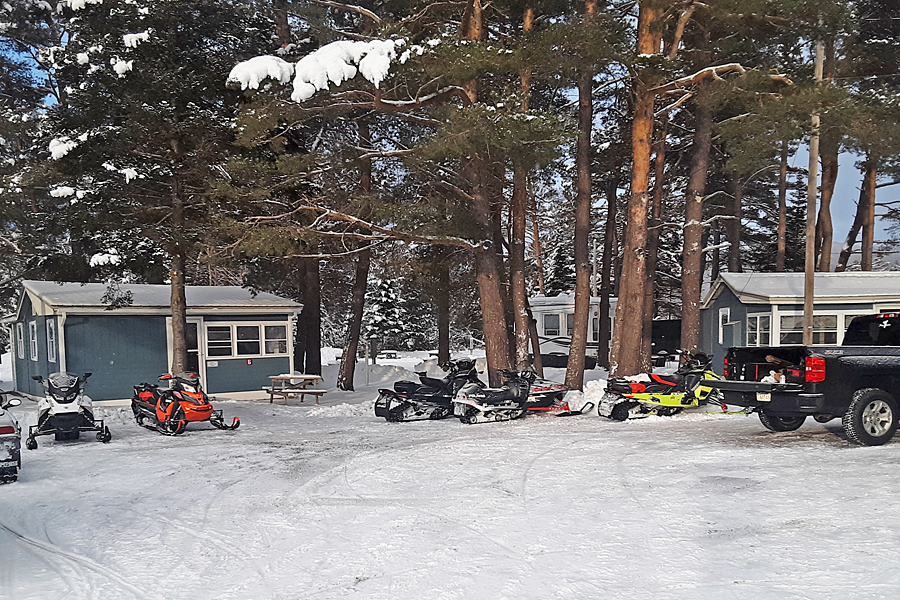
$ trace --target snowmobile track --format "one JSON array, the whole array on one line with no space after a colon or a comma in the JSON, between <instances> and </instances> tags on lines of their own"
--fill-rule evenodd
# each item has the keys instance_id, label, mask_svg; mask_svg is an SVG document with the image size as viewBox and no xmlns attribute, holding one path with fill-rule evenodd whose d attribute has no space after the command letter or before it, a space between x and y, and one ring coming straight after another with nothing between
<instances>
[{"instance_id":1,"label":"snowmobile track","mask_svg":"<svg viewBox=\"0 0 900 600\"><path fill-rule=\"evenodd\" d=\"M63 559L67 559L106 577L132 592L138 598L157 598L164 600L161 596L149 596L137 586L108 568L98 564L94 560L76 553L60 549L52 544L29 537L14 530L0 522L0 528L10 534L18 540L30 546L40 549L46 553Z\"/></svg>"}]
</instances>

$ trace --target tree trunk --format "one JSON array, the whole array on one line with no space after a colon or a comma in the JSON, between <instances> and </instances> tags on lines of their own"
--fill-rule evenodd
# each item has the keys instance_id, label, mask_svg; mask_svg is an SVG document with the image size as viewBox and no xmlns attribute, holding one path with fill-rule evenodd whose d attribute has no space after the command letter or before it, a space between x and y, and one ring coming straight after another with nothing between
<instances>
[{"instance_id":1,"label":"tree trunk","mask_svg":"<svg viewBox=\"0 0 900 600\"><path fill-rule=\"evenodd\" d=\"M821 195L816 232L817 270L821 272L827 272L831 270L831 260L833 240L833 225L830 207L838 174L838 159L840 140L840 132L836 131L834 127L825 127L820 142L820 159L822 167ZM828 38L825 43L824 70L824 78L829 84L833 81L835 66L835 47L833 38Z\"/></svg>"},{"instance_id":2,"label":"tree trunk","mask_svg":"<svg viewBox=\"0 0 900 600\"><path fill-rule=\"evenodd\" d=\"M540 352L540 340L537 329L537 324L530 307L527 310L529 322L529 334L531 342L534 369L538 376L542 378L544 377L544 373L542 364L542 360Z\"/></svg>"},{"instance_id":3,"label":"tree trunk","mask_svg":"<svg viewBox=\"0 0 900 600\"><path fill-rule=\"evenodd\" d=\"M438 363L443 364L450 360L450 267L448 258L444 257L438 264L438 282L435 301L436 307L436 317L438 333Z\"/></svg>"},{"instance_id":4,"label":"tree trunk","mask_svg":"<svg viewBox=\"0 0 900 600\"><path fill-rule=\"evenodd\" d=\"M514 169L511 208L512 232L510 246L510 277L515 329L515 363L517 371L529 368L529 339L530 323L528 309L525 255L528 204L527 171L523 165L516 164ZM524 69L520 74L520 89L523 94L521 107L523 111L528 109L530 89L531 69ZM526 36L532 29L534 14L533 8L526 7L524 13L523 31Z\"/></svg>"},{"instance_id":5,"label":"tree trunk","mask_svg":"<svg viewBox=\"0 0 900 600\"><path fill-rule=\"evenodd\" d=\"M817 247L818 257L817 270L823 272L831 271L831 254L833 242L833 226L830 206L833 196L838 173L838 143L833 134L823 136L821 144L822 151L821 156L822 171L820 207L819 208L817 230Z\"/></svg>"},{"instance_id":6,"label":"tree trunk","mask_svg":"<svg viewBox=\"0 0 900 600\"><path fill-rule=\"evenodd\" d=\"M862 184L865 191L865 207L864 218L862 226L862 243L860 268L864 271L871 271L873 267L875 216L875 197L877 173L877 162L868 157L865 167L865 177Z\"/></svg>"},{"instance_id":7,"label":"tree trunk","mask_svg":"<svg viewBox=\"0 0 900 600\"><path fill-rule=\"evenodd\" d=\"M712 226L713 244L714 247L712 260L711 275L710 279L713 283L719 277L720 271L720 265L721 257L719 248L718 248L721 243L721 231L719 225L719 221L715 221Z\"/></svg>"},{"instance_id":8,"label":"tree trunk","mask_svg":"<svg viewBox=\"0 0 900 600\"><path fill-rule=\"evenodd\" d=\"M176 239L175 243L170 251L170 284L171 290L170 307L172 314L173 355L171 370L173 374L186 372L188 363L186 338L187 320L186 314L185 265L186 260L185 251L180 239ZM185 230L185 209L182 195L181 182L177 177L173 177L172 184L173 202L171 226L177 237ZM172 145L174 152L178 154L178 143L173 140Z\"/></svg>"},{"instance_id":9,"label":"tree trunk","mask_svg":"<svg viewBox=\"0 0 900 600\"><path fill-rule=\"evenodd\" d=\"M321 375L322 371L321 364L321 299L319 262L317 258L308 259L305 281L305 299L303 312L308 314L307 327L305 367L304 373L309 374ZM314 246L313 252L317 251Z\"/></svg>"},{"instance_id":10,"label":"tree trunk","mask_svg":"<svg viewBox=\"0 0 900 600\"><path fill-rule=\"evenodd\" d=\"M658 260L659 238L662 232L659 228L662 214L665 170L666 138L667 134L668 116L664 115L662 119L656 141L654 145L655 163L654 187L650 213L650 227L655 229L648 235L647 260L647 281L645 290L643 312L643 322L641 342L641 354L642 370L651 371L652 341L652 327L654 315L656 274Z\"/></svg>"},{"instance_id":11,"label":"tree trunk","mask_svg":"<svg viewBox=\"0 0 900 600\"><path fill-rule=\"evenodd\" d=\"M728 236L731 243L728 250L728 270L731 272L742 272L741 247L742 223L742 198L743 186L737 178L731 180L732 198L732 204L731 215L733 218L728 221Z\"/></svg>"},{"instance_id":12,"label":"tree trunk","mask_svg":"<svg viewBox=\"0 0 900 600\"><path fill-rule=\"evenodd\" d=\"M353 391L356 360L362 323L367 285L367 281L371 260L371 253L368 249L359 253L357 257L352 292L350 318L343 356L336 383L338 389L346 391ZM364 196L371 195L372 165L371 159L363 159L360 166L360 193ZM368 122L360 119L357 123L359 130L359 146L367 149L371 147L371 140Z\"/></svg>"},{"instance_id":13,"label":"tree trunk","mask_svg":"<svg viewBox=\"0 0 900 600\"><path fill-rule=\"evenodd\" d=\"M703 205L711 145L712 116L710 111L700 103L696 108L695 127L690 175L685 202L685 219L683 253L682 286L682 309L681 348L688 350L694 350L700 346L700 307L703 272L701 268L703 249L702 245L703 229Z\"/></svg>"},{"instance_id":14,"label":"tree trunk","mask_svg":"<svg viewBox=\"0 0 900 600\"><path fill-rule=\"evenodd\" d=\"M788 142L783 140L780 159L778 202L779 211L778 230L777 235L776 272L783 272L785 268L786 238L787 220L787 178L788 156Z\"/></svg>"},{"instance_id":15,"label":"tree trunk","mask_svg":"<svg viewBox=\"0 0 900 600\"><path fill-rule=\"evenodd\" d=\"M499 370L509 368L510 351L503 293L500 283L500 269L497 263L497 252L492 243L492 211L491 200L484 184L486 168L482 157L476 154L463 162L463 168L473 185L472 190L475 223L484 241L474 250L477 279L482 315L486 357L490 385L500 384ZM473 41L483 41L485 33L481 0L468 0L461 24L460 31L462 39ZM471 102L477 102L478 97L477 82L471 79L464 87Z\"/></svg>"},{"instance_id":16,"label":"tree trunk","mask_svg":"<svg viewBox=\"0 0 900 600\"><path fill-rule=\"evenodd\" d=\"M623 250L622 277L619 283L619 294L611 353L611 367L613 375L631 375L641 371L641 335L643 320L644 289L646 285L645 252L647 237L647 222L648 192L654 118L655 93L651 91L653 85L646 79L648 72L643 70L638 72L634 82L634 112L632 132L632 146L633 168L625 238ZM640 3L637 36L637 50L639 54L654 55L659 53L660 45L663 11L656 2L646 0Z\"/></svg>"},{"instance_id":17,"label":"tree trunk","mask_svg":"<svg viewBox=\"0 0 900 600\"><path fill-rule=\"evenodd\" d=\"M589 68L579 73L578 80L579 102L579 133L576 150L576 186L574 246L575 274L576 278L574 304L573 327L565 380L566 387L575 390L583 390L585 361L590 315L591 285L591 268L589 244L589 236L591 225L591 137L593 126L593 108L592 95L593 69ZM596 9L596 0L586 0L586 24L591 25Z\"/></svg>"},{"instance_id":18,"label":"tree trunk","mask_svg":"<svg viewBox=\"0 0 900 600\"><path fill-rule=\"evenodd\" d=\"M837 272L842 272L846 270L860 231L866 219L868 189L866 183L868 179L868 171L872 164L869 160L862 164L863 177L854 221L851 226L844 244L841 250L835 270Z\"/></svg>"},{"instance_id":19,"label":"tree trunk","mask_svg":"<svg viewBox=\"0 0 900 600\"><path fill-rule=\"evenodd\" d=\"M170 265L171 297L170 303L172 315L173 352L173 361L170 369L173 374L182 373L187 370L187 357L186 334L187 325L186 314L185 267L185 257L182 249L179 248L172 252Z\"/></svg>"},{"instance_id":20,"label":"tree trunk","mask_svg":"<svg viewBox=\"0 0 900 600\"><path fill-rule=\"evenodd\" d=\"M608 370L610 365L609 357L611 333L610 320L610 299L613 294L612 275L614 257L616 249L617 192L619 181L618 175L614 175L611 179L606 182L605 190L607 201L607 217L600 273L600 302L599 309L597 365Z\"/></svg>"},{"instance_id":21,"label":"tree trunk","mask_svg":"<svg viewBox=\"0 0 900 600\"><path fill-rule=\"evenodd\" d=\"M539 295L545 295L545 276L542 255L542 249L540 231L539 217L536 198L531 187L526 180L526 186L532 219L532 251L534 255Z\"/></svg>"},{"instance_id":22,"label":"tree trunk","mask_svg":"<svg viewBox=\"0 0 900 600\"><path fill-rule=\"evenodd\" d=\"M302 258L297 260L294 273L299 290L300 303L304 304L304 308L298 316L296 323L296 335L294 341L294 363L291 368L298 372L304 372L305 366L309 325L309 315L305 307L307 300L305 292L306 272L309 259Z\"/></svg>"}]
</instances>

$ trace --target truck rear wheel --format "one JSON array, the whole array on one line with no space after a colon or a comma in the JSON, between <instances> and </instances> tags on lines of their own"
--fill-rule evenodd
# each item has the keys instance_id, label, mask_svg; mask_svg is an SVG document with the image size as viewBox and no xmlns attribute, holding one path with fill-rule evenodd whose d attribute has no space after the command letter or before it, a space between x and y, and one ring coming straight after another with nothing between
<instances>
[{"instance_id":1,"label":"truck rear wheel","mask_svg":"<svg viewBox=\"0 0 900 600\"><path fill-rule=\"evenodd\" d=\"M806 416L792 417L782 417L770 415L761 411L758 414L760 420L764 427L773 432L784 432L797 430L806 421Z\"/></svg>"},{"instance_id":2,"label":"truck rear wheel","mask_svg":"<svg viewBox=\"0 0 900 600\"><path fill-rule=\"evenodd\" d=\"M858 444L869 446L883 445L891 440L898 426L898 418L900 414L897 404L893 397L883 390L876 388L865 388L854 393L852 402L842 419L844 429L849 439Z\"/></svg>"}]
</instances>

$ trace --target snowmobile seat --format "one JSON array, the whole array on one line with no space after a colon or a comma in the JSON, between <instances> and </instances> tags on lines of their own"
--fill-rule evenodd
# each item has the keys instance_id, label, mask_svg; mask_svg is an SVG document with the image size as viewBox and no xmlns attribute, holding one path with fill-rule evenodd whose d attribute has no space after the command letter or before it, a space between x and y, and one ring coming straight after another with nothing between
<instances>
[{"instance_id":1,"label":"snowmobile seat","mask_svg":"<svg viewBox=\"0 0 900 600\"><path fill-rule=\"evenodd\" d=\"M668 375L650 374L652 382L668 386L676 386L684 380L684 376L678 373L675 373Z\"/></svg>"},{"instance_id":2,"label":"snowmobile seat","mask_svg":"<svg viewBox=\"0 0 900 600\"><path fill-rule=\"evenodd\" d=\"M449 377L445 378L434 378L423 375L420 375L420 380L423 385L437 389L446 390L450 388L452 382L452 378Z\"/></svg>"}]
</instances>

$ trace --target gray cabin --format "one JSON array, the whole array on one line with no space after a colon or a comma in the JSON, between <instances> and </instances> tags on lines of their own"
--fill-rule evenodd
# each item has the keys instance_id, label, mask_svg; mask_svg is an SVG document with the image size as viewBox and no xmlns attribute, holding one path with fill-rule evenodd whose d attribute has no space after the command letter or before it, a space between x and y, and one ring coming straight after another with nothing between
<instances>
[{"instance_id":1,"label":"gray cabin","mask_svg":"<svg viewBox=\"0 0 900 600\"><path fill-rule=\"evenodd\" d=\"M9 329L15 389L29 395L43 395L42 387L32 377L58 371L77 373L93 372L86 391L93 399L131 398L133 385L143 382L155 383L158 376L168 371L172 362L171 289L169 285L120 285L121 292L132 294L132 304L109 311L102 299L108 287L104 284L59 283L42 281L25 281L16 314L4 320ZM257 390L269 383L268 376L290 372L293 358L293 323L303 305L269 293L252 294L249 290L236 286L186 286L188 330L187 335L189 369L198 373L206 390L211 393Z\"/></svg>"},{"instance_id":2,"label":"gray cabin","mask_svg":"<svg viewBox=\"0 0 900 600\"><path fill-rule=\"evenodd\" d=\"M714 281L701 307L701 349L715 357L714 364L719 371L728 348L734 346L781 346L802 344L804 273L724 273ZM849 320L858 315L900 311L900 272L815 273L814 318L814 345L841 345Z\"/></svg>"}]
</instances>

